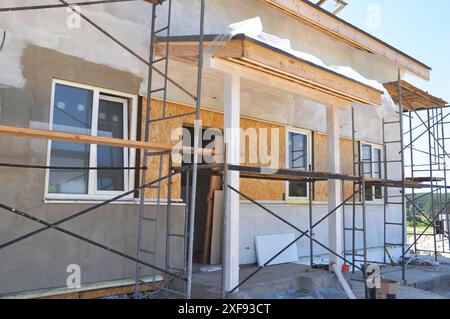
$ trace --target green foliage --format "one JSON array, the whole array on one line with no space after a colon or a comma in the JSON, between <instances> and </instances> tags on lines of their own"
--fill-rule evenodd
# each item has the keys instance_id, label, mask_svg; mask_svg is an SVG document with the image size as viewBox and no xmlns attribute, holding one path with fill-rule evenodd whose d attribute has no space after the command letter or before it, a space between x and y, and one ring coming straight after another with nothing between
<instances>
[{"instance_id":1,"label":"green foliage","mask_svg":"<svg viewBox=\"0 0 450 319\"><path fill-rule=\"evenodd\" d=\"M426 222L426 218L422 214L418 212L417 207L423 212L425 216L431 220L434 219L435 214L439 213L443 209L445 208L444 212L450 213L450 204L446 208L446 204L450 199L450 194L447 195L447 201L445 194L431 194L432 193L426 194L420 193L414 195L414 199L412 194L408 194L407 197L416 205L414 205L409 201L407 199L406 203L408 222L412 223L414 211L415 209L416 215L416 219L417 223ZM434 207L434 214L433 211L433 205Z\"/></svg>"}]
</instances>

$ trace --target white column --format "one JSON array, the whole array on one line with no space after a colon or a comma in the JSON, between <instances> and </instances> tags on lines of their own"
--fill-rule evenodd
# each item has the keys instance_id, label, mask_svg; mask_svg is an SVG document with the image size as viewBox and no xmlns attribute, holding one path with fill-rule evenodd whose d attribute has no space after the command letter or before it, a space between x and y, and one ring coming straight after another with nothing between
<instances>
[{"instance_id":1,"label":"white column","mask_svg":"<svg viewBox=\"0 0 450 319\"><path fill-rule=\"evenodd\" d=\"M231 164L240 165L240 78L238 74L234 73L227 73L225 76L224 99L224 122L226 150L226 163ZM224 287L226 292L229 292L239 284L239 208L240 198L237 193L229 190L226 197L227 202L225 206L226 207L225 244L224 277ZM239 191L240 185L239 172L233 171L229 171L227 175L228 184Z\"/></svg>"},{"instance_id":2,"label":"white column","mask_svg":"<svg viewBox=\"0 0 450 319\"><path fill-rule=\"evenodd\" d=\"M339 118L339 108L331 105L329 105L326 112L327 130L328 158L328 171L334 173L340 173L340 146L339 137L340 133ZM329 248L335 252L342 256L343 238L343 231L342 218L343 210L339 208L335 213L330 216L328 220L329 230ZM341 181L335 180L328 180L328 209L330 213L333 210L342 203ZM330 263L335 261L338 265L342 264L342 260L330 253Z\"/></svg>"}]
</instances>

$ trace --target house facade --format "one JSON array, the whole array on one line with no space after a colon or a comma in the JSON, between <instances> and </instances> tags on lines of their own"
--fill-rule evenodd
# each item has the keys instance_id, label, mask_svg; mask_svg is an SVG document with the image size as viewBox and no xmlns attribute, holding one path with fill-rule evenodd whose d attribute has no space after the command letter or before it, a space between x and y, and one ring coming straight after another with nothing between
<instances>
[{"instance_id":1,"label":"house facade","mask_svg":"<svg viewBox=\"0 0 450 319\"><path fill-rule=\"evenodd\" d=\"M386 178L382 163L386 152L394 160L400 147L384 148L383 139L397 140L401 130L394 126L383 129L382 121L399 118L394 108L390 109L385 92L372 83L394 82L408 73L428 80L430 69L420 62L306 1L296 0L207 0L205 19L205 68L203 74L201 122L203 132L224 133L229 146L226 153L228 163L255 167L309 170L353 175L355 162L367 161L364 170L366 176L376 179ZM147 66L66 7L51 9L0 13L0 26L7 28L6 40L0 52L0 124L4 125L127 140L142 140L144 135L147 86ZM139 201L139 167L148 166L148 181L158 179L160 165L164 173L169 170L168 157L156 157L142 164L142 152L138 149L2 136L0 140L0 162L52 167L69 166L75 169L37 169L0 167L0 202L43 220L54 222L128 192L118 200L64 223L65 229L130 255L136 254ZM16 243L11 241L43 226L4 211L0 225L0 244L9 243L0 252L0 294L66 287L69 265L80 265L82 285L134 278L136 266L134 262L52 229ZM250 198L262 203L299 228L307 230L310 226L309 211L312 200L314 222L318 221L353 193L353 182L317 181L311 190L305 182L268 181L244 179L230 172L230 183ZM299 233L264 212L248 199L234 194L230 200L230 254L228 284L232 289L238 282L237 273L240 265L257 263L255 235ZM191 92L195 92L197 71L194 52L198 46L200 1L173 0L169 76ZM79 9L143 58L147 57L150 30L151 4L141 1L83 6ZM383 261L385 241L402 242L402 232L394 229L384 236L384 189L374 186L366 189L368 260ZM205 252L205 237L208 232L206 218L211 191L222 189L209 177L199 176L194 245L194 261L211 263L212 251ZM315 239L343 255L352 239L344 231L352 210L344 206L314 230ZM181 117L150 124L150 141L171 147L183 141L194 125L194 117ZM153 95L151 118L181 114L195 111L195 101L169 82L166 104L158 93ZM172 181L172 231L183 231L188 182L185 175L176 175ZM165 260L166 219L161 217L156 228L146 228L145 243L156 248L155 264L163 268ZM164 216L169 188L164 180L160 192L161 203L156 203L158 189L146 188L146 214ZM304 238L296 244L300 260L309 265L311 252L309 238ZM315 263L325 263L338 258L316 243L313 252ZM183 243L173 243L170 256L175 264L183 261ZM402 220L402 210L397 206L388 207L388 213L394 222ZM401 164L389 168L389 180L401 180ZM164 27L167 7L163 4L159 9L156 28ZM230 37L230 25L256 18L238 31ZM165 79L155 74L153 88L162 86ZM395 259L401 256L401 247L392 247L390 253ZM290 39L287 49L274 43L281 39ZM120 167L124 169L76 169L80 167ZM362 249L363 238L357 235L355 248ZM355 145L352 139L352 109L354 116ZM158 45L156 54L164 54L164 45ZM264 31L251 31L255 24ZM392 189L390 195L400 194L398 189ZM204 136L207 143L212 136Z\"/></svg>"}]
</instances>

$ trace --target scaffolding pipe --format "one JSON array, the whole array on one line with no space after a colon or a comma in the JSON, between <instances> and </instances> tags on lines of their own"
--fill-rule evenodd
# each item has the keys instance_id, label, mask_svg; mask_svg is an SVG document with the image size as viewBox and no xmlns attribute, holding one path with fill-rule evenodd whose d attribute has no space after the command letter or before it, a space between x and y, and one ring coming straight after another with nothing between
<instances>
[{"instance_id":1,"label":"scaffolding pipe","mask_svg":"<svg viewBox=\"0 0 450 319\"><path fill-rule=\"evenodd\" d=\"M430 182L432 186L432 192L430 193L431 199L431 210L433 217L434 217L436 213L435 210L435 205L434 196L433 189L434 191L433 173L433 169L432 165L430 164L429 169ZM435 261L438 261L436 235L437 237L436 230L436 226L434 221L433 223L433 234L434 246L435 252L434 250ZM429 150L429 154L430 154L429 158L431 164L432 160L432 132L430 129L428 132ZM427 112L428 118L428 126L431 127L430 120L430 111L428 108ZM438 217L439 219L439 214Z\"/></svg>"},{"instance_id":2,"label":"scaffolding pipe","mask_svg":"<svg viewBox=\"0 0 450 319\"><path fill-rule=\"evenodd\" d=\"M194 234L196 207L196 196L198 172L198 153L201 131L200 123L201 117L200 118L201 100L202 81L203 65L204 61L203 57L204 45L204 32L205 10L205 0L201 0L200 27L199 47L198 58L197 90L196 108L196 112L194 128L194 143L193 154L192 181L191 201L190 206L188 248L187 280L187 289L186 293L187 299L191 299L192 289L192 278L193 256Z\"/></svg>"},{"instance_id":3,"label":"scaffolding pipe","mask_svg":"<svg viewBox=\"0 0 450 319\"><path fill-rule=\"evenodd\" d=\"M399 105L400 139L401 158L402 164L401 171L402 187L401 191L403 196L402 197L402 204L401 202L402 207L401 211L402 229L402 255L404 259L406 253L405 250L407 232L406 229L406 202L405 197L407 196L405 190L405 170L404 166L405 162L404 145L404 137L403 133L404 131L403 118L402 116L404 112L403 105L402 93L401 76L401 72L398 68L398 89ZM406 283L406 266L404 262L402 262L402 280Z\"/></svg>"}]
</instances>

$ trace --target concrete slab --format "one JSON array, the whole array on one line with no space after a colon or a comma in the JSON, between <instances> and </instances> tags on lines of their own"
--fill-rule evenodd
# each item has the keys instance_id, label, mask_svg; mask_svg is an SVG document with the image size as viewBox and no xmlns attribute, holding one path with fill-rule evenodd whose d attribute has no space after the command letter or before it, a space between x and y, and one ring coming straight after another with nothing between
<instances>
[{"instance_id":1,"label":"concrete slab","mask_svg":"<svg viewBox=\"0 0 450 319\"><path fill-rule=\"evenodd\" d=\"M399 289L398 299L403 299L407 300L414 299L447 299L437 293L436 293L402 285ZM365 299L365 293L364 286L363 282L359 281L352 281L352 289L354 292L358 299Z\"/></svg>"},{"instance_id":2,"label":"concrete slab","mask_svg":"<svg viewBox=\"0 0 450 319\"><path fill-rule=\"evenodd\" d=\"M313 270L309 267L302 265L292 263L267 267L263 269L255 276L243 285L239 292L232 296L236 298L260 298L264 299L281 298L283 299L307 297L314 291L321 291L330 288L338 289L338 291L332 292L336 295L343 296L339 289L339 284L334 274L325 271ZM197 273L193 275L193 298L219 298L221 295L221 271L205 273ZM241 281L258 268L255 266L242 266L240 272Z\"/></svg>"},{"instance_id":3,"label":"concrete slab","mask_svg":"<svg viewBox=\"0 0 450 319\"><path fill-rule=\"evenodd\" d=\"M398 299L446 299L450 298L450 265L446 262L449 260L441 260L446 263L436 266L408 266L407 268L406 283L400 285ZM384 278L397 281L401 283L402 281L402 269L398 267L387 266L382 268L381 274ZM351 282L351 286L358 298L364 298L364 286L360 276L355 276Z\"/></svg>"}]
</instances>

